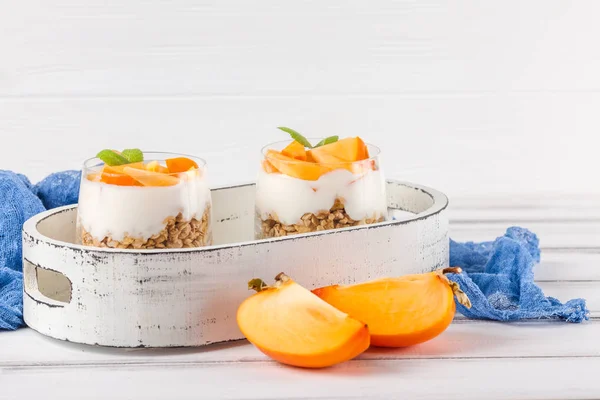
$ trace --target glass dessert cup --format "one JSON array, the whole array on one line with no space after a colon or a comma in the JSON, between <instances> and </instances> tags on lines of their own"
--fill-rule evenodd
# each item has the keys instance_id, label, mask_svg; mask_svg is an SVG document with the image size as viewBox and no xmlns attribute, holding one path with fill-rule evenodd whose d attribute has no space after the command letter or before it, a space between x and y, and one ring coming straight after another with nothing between
<instances>
[{"instance_id":1,"label":"glass dessert cup","mask_svg":"<svg viewBox=\"0 0 600 400\"><path fill-rule=\"evenodd\" d=\"M98 158L89 159L84 163L81 180L76 227L77 243L86 246L132 249L188 248L212 245L212 205L210 192L206 177L206 162L199 158L169 153L145 152L143 161L115 166L109 166Z\"/></svg>"},{"instance_id":2,"label":"glass dessert cup","mask_svg":"<svg viewBox=\"0 0 600 400\"><path fill-rule=\"evenodd\" d=\"M383 222L388 219L387 201L384 176L380 166L380 150L376 146L365 144L358 138L343 139L349 141L358 140L365 150L359 161L342 161L336 154L342 145L317 147L307 150L297 142L289 140L268 145L262 149L262 159L258 175L256 190L256 208L255 239L262 239ZM295 147L298 152L289 151ZM320 139L310 139L314 143Z\"/></svg>"}]
</instances>

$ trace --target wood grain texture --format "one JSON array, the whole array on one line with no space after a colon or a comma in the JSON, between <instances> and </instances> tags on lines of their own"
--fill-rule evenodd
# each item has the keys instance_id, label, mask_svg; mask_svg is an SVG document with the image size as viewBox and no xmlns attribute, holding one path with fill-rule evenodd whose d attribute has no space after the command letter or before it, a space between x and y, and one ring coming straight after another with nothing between
<instances>
[{"instance_id":1,"label":"wood grain texture","mask_svg":"<svg viewBox=\"0 0 600 400\"><path fill-rule=\"evenodd\" d=\"M440 336L423 344L404 349L382 349L372 348L357 358L361 360L464 359L485 359L600 356L600 341L594 339L600 335L600 319L580 324L569 324L556 321L540 321L505 323L465 320L456 321ZM62 367L69 368L117 365L139 366L202 365L220 363L277 363L268 358L245 340L224 344L217 344L200 348L181 349L119 349L96 347L58 341L41 335L29 329L2 334L3 356L0 360L0 369L39 367ZM568 336L569 344L563 346L558 344Z\"/></svg>"},{"instance_id":2,"label":"wood grain texture","mask_svg":"<svg viewBox=\"0 0 600 400\"><path fill-rule=\"evenodd\" d=\"M600 105L600 93L553 95L534 93L530 94L478 94L387 96L238 97L98 98L17 99L0 101L0 134L10 142L0 148L0 167L21 171L36 181L56 170L80 168L82 161L104 148L141 147L149 151L160 150L197 155L207 160L210 185L225 185L256 180L262 145L286 138L276 127L285 124L311 136L324 136L335 133L344 136L359 135L382 148L382 166L387 177L426 185L444 192L451 198L477 196L512 196L512 202L525 195L600 194L600 185L591 185L590 172L600 170L600 162L594 146L580 146L573 143L586 143L597 134L596 113Z\"/></svg>"},{"instance_id":3,"label":"wood grain texture","mask_svg":"<svg viewBox=\"0 0 600 400\"><path fill-rule=\"evenodd\" d=\"M29 386L29 394L52 400L80 400L83 392L88 399L112 399L121 400L138 398L183 400L200 398L221 399L377 399L399 398L443 399L517 399L521 400L556 399L594 399L600 395L600 381L596 378L600 357L546 357L526 359L518 357L494 360L477 359L419 360L355 360L328 370L317 371L294 369L268 362L217 363L202 365L157 365L146 367L123 365L98 366L91 368L47 368L41 367L7 368L2 371L2 377L12 384L2 388L4 399L20 398L23 386Z\"/></svg>"},{"instance_id":4,"label":"wood grain texture","mask_svg":"<svg viewBox=\"0 0 600 400\"><path fill-rule=\"evenodd\" d=\"M442 0L411 1L377 0L367 2L336 0L322 2L305 0L283 5L276 0L246 1L135 0L127 2L92 0L83 4L75 0L59 0L49 4L41 0L23 0L0 15L0 46L6 55L0 68L0 94L7 96L120 95L261 94L358 94L483 92L588 91L600 89L600 55L595 39L600 33L594 17L600 10L598 3L591 1L568 3L557 0L508 1L496 4Z\"/></svg>"},{"instance_id":5,"label":"wood grain texture","mask_svg":"<svg viewBox=\"0 0 600 400\"><path fill-rule=\"evenodd\" d=\"M600 104L600 52L595 45L600 29L594 18L600 9L596 1L563 2L559 0L506 1L496 4L447 0L300 1L285 5L275 0L246 1L134 0L128 2L59 0L49 3L39 0L23 0L9 6L0 15L0 135L12 141L0 149L0 168L16 169L37 180L56 170L79 167L82 161L102 148L131 146L193 153L207 158L214 183L230 184L254 179L261 145L282 138L274 128L284 124L314 135L360 135L384 148L384 164L390 177L425 184L453 196L541 193L600 193L600 185L591 184L589 172L600 168L594 147L579 145L593 140L600 128L596 114Z\"/></svg>"}]
</instances>

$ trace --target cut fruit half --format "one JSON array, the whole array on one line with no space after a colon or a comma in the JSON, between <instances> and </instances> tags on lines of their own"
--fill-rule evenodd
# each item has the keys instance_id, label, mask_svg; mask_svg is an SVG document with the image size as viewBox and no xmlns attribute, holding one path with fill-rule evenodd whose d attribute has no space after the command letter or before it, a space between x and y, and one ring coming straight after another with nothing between
<instances>
[{"instance_id":1,"label":"cut fruit half","mask_svg":"<svg viewBox=\"0 0 600 400\"><path fill-rule=\"evenodd\" d=\"M369 332L366 325L323 301L306 289L282 273L275 278L276 282L272 287L267 286L259 279L250 280L249 286L259 292L244 300L237 311L237 323L244 336L261 351L270 357L282 363L299 367L316 368L328 367L354 358L369 348Z\"/></svg>"},{"instance_id":2,"label":"cut fruit half","mask_svg":"<svg viewBox=\"0 0 600 400\"><path fill-rule=\"evenodd\" d=\"M396 278L386 278L345 286L334 285L313 290L315 294L336 308L368 324L371 335L371 344L375 346L388 347L405 347L425 342L437 336L445 330L453 320L455 312L454 294L464 306L470 307L469 300L456 283L450 281L443 273L461 273L460 268L447 268L435 272L405 276Z\"/></svg>"},{"instance_id":3,"label":"cut fruit half","mask_svg":"<svg viewBox=\"0 0 600 400\"><path fill-rule=\"evenodd\" d=\"M266 159L270 162L273 167L282 173L287 175L293 177L305 180L318 180L320 176L330 171L331 169L316 163L298 160L284 155L277 151L273 150L267 150Z\"/></svg>"},{"instance_id":4,"label":"cut fruit half","mask_svg":"<svg viewBox=\"0 0 600 400\"><path fill-rule=\"evenodd\" d=\"M124 171L125 174L140 183L144 186L171 186L179 184L179 179L173 176L157 172L147 171L149 170L133 168L125 166Z\"/></svg>"}]
</instances>

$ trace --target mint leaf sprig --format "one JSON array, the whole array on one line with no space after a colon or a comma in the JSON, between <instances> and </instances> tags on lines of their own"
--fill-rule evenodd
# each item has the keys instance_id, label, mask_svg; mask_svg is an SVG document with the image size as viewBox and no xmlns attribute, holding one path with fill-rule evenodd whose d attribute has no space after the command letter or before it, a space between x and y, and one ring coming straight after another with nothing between
<instances>
[{"instance_id":1,"label":"mint leaf sprig","mask_svg":"<svg viewBox=\"0 0 600 400\"><path fill-rule=\"evenodd\" d=\"M326 138L322 140L313 147L310 142L302 135L296 131L290 128L284 127L279 127L277 128L289 134L292 138L294 140L298 142L307 148L315 148L338 141L339 136L331 136Z\"/></svg>"},{"instance_id":2,"label":"mint leaf sprig","mask_svg":"<svg viewBox=\"0 0 600 400\"><path fill-rule=\"evenodd\" d=\"M109 149L104 149L95 156L102 161L107 165L112 166L116 166L133 163L140 162L144 160L143 156L143 152L139 149L127 149L123 150L120 154L113 150Z\"/></svg>"}]
</instances>

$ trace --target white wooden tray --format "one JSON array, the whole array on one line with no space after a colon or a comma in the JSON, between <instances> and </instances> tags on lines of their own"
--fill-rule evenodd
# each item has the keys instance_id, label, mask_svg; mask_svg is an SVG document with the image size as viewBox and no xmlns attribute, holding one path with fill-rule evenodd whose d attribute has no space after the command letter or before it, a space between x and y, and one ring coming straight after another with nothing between
<instances>
[{"instance_id":1,"label":"white wooden tray","mask_svg":"<svg viewBox=\"0 0 600 400\"><path fill-rule=\"evenodd\" d=\"M47 211L30 218L23 227L24 315L26 324L41 333L59 339L82 343L118 347L161 347L196 346L244 338L236 325L236 308L248 296L247 281L258 276L269 281L282 270L306 288L338 283L345 284L380 277L426 272L448 265L448 224L445 212L448 202L446 196L435 190L417 185L387 180L388 204L393 220L371 225L254 241L254 184L212 189L214 246L194 249L134 250L83 247L74 243L77 206L68 206Z\"/></svg>"}]
</instances>

